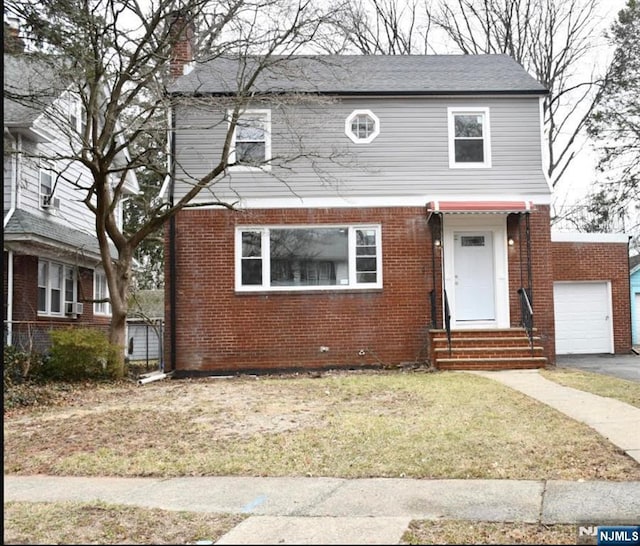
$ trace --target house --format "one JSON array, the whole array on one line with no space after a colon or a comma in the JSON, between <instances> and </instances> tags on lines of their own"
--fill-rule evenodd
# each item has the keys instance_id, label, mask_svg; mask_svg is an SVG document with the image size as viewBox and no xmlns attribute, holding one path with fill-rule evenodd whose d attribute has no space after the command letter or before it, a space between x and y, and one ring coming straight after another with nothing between
<instances>
[{"instance_id":1,"label":"house","mask_svg":"<svg viewBox=\"0 0 640 546\"><path fill-rule=\"evenodd\" d=\"M631 305L632 327L632 340L633 346L637 348L636 350L640 349L640 254L631 257L629 262L630 268L630 291Z\"/></svg>"},{"instance_id":2,"label":"house","mask_svg":"<svg viewBox=\"0 0 640 546\"><path fill-rule=\"evenodd\" d=\"M276 59L257 79L238 115L224 177L194 200L197 206L180 212L167 232L165 353L174 376L338 367L403 366L426 362L441 369L537 368L555 362L554 282L563 268L554 269L555 252L550 229L551 188L543 169L541 103L547 91L508 55L382 56L306 56ZM169 89L174 99L186 99L173 108L175 155L171 198L177 200L221 158L240 74L251 73L253 60L219 59L188 66ZM615 350L629 351L629 335L619 331ZM235 211L214 206L215 201L235 203ZM175 64L190 60L176 56Z\"/></svg>"},{"instance_id":3,"label":"house","mask_svg":"<svg viewBox=\"0 0 640 546\"><path fill-rule=\"evenodd\" d=\"M147 361L158 360L159 368L162 368L162 336L164 312L164 291L160 289L135 290L131 295L129 303L129 312L127 318L127 337L128 343L127 354L129 361Z\"/></svg>"},{"instance_id":4,"label":"house","mask_svg":"<svg viewBox=\"0 0 640 546\"><path fill-rule=\"evenodd\" d=\"M107 282L100 265L101 259L95 231L95 218L83 202L86 192L78 190L76 186L87 188L92 184L88 170L77 163L62 159L69 148L78 144L80 134L86 121L86 114L78 97L57 83L55 63L33 56L19 49L13 54L4 53L4 171L3 190L4 238L3 242L5 343L28 349L43 351L49 346L50 329L72 326L93 326L107 329L110 319ZM37 105L8 99L7 90L38 98ZM137 181L132 176L126 183L128 193L137 192ZM117 216L122 223L121 205Z\"/></svg>"}]
</instances>

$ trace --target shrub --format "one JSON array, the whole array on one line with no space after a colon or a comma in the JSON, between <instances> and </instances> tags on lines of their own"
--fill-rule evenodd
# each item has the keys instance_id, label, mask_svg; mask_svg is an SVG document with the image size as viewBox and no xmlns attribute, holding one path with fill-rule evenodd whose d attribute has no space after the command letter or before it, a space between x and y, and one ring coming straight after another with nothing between
<instances>
[{"instance_id":1,"label":"shrub","mask_svg":"<svg viewBox=\"0 0 640 546\"><path fill-rule=\"evenodd\" d=\"M3 362L3 383L5 388L23 383L30 379L36 378L40 374L43 360L43 356L35 352L24 351L14 346L4 345Z\"/></svg>"},{"instance_id":2,"label":"shrub","mask_svg":"<svg viewBox=\"0 0 640 546\"><path fill-rule=\"evenodd\" d=\"M105 334L99 330L88 328L70 328L51 332L52 345L49 357L43 366L43 374L47 379L67 381L77 381L89 379L107 379L115 377L118 349L110 344Z\"/></svg>"}]
</instances>

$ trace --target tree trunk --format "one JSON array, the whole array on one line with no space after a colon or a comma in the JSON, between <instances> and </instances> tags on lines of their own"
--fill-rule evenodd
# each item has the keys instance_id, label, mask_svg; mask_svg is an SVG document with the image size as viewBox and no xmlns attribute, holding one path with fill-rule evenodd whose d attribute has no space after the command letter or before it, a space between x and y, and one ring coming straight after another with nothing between
<instances>
[{"instance_id":1,"label":"tree trunk","mask_svg":"<svg viewBox=\"0 0 640 546\"><path fill-rule=\"evenodd\" d=\"M125 374L125 354L124 352L126 344L126 325L127 311L115 308L121 306L112 306L112 315L109 330L109 342L118 349L115 355L115 362L113 362L114 377L121 380Z\"/></svg>"},{"instance_id":2,"label":"tree trunk","mask_svg":"<svg viewBox=\"0 0 640 546\"><path fill-rule=\"evenodd\" d=\"M112 345L117 348L116 356L114 364L114 374L115 378L120 379L124 377L125 373L125 348L127 344L126 335L126 322L128 311L128 298L131 280L132 258L132 251L127 247L120 251L119 258L115 263L112 271L115 275L114 283L109 283L110 292L111 310L112 314L109 329L109 340Z\"/></svg>"}]
</instances>

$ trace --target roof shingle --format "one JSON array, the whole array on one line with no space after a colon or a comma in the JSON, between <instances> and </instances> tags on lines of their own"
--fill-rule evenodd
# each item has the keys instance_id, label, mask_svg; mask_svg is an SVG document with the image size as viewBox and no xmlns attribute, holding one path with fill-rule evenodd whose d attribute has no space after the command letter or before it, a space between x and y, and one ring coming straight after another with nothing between
<instances>
[{"instance_id":1,"label":"roof shingle","mask_svg":"<svg viewBox=\"0 0 640 546\"><path fill-rule=\"evenodd\" d=\"M260 93L278 93L295 92L343 95L364 94L432 95L443 94L546 94L547 90L518 63L506 54L483 55L338 55L275 57L273 62L258 76L253 89ZM234 94L244 74L251 74L259 60L254 58L240 62L236 59L220 57L212 60L196 64L190 73L177 79L169 89L170 93L199 94Z\"/></svg>"}]
</instances>

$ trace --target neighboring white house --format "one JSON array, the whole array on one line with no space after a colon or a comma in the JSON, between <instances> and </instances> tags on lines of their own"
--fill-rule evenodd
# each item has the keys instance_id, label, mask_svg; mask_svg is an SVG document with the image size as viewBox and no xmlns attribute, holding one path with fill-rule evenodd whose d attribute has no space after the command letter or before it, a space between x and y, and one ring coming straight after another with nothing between
<instances>
[{"instance_id":1,"label":"neighboring white house","mask_svg":"<svg viewBox=\"0 0 640 546\"><path fill-rule=\"evenodd\" d=\"M71 325L107 326L110 316L109 302L93 302L108 297L106 278L102 270L98 243L95 233L95 217L83 202L92 181L89 171L77 162L64 159L67 151L81 146L80 136L87 121L85 111L78 96L56 84L56 67L54 62L35 58L26 52L4 53L4 98L3 229L4 299L5 343L45 350L49 342L48 333L51 329ZM35 102L9 100L7 90L36 98ZM137 180L132 176L127 180L125 192L129 194L139 191ZM118 222L122 222L122 204L117 210Z\"/></svg>"}]
</instances>

